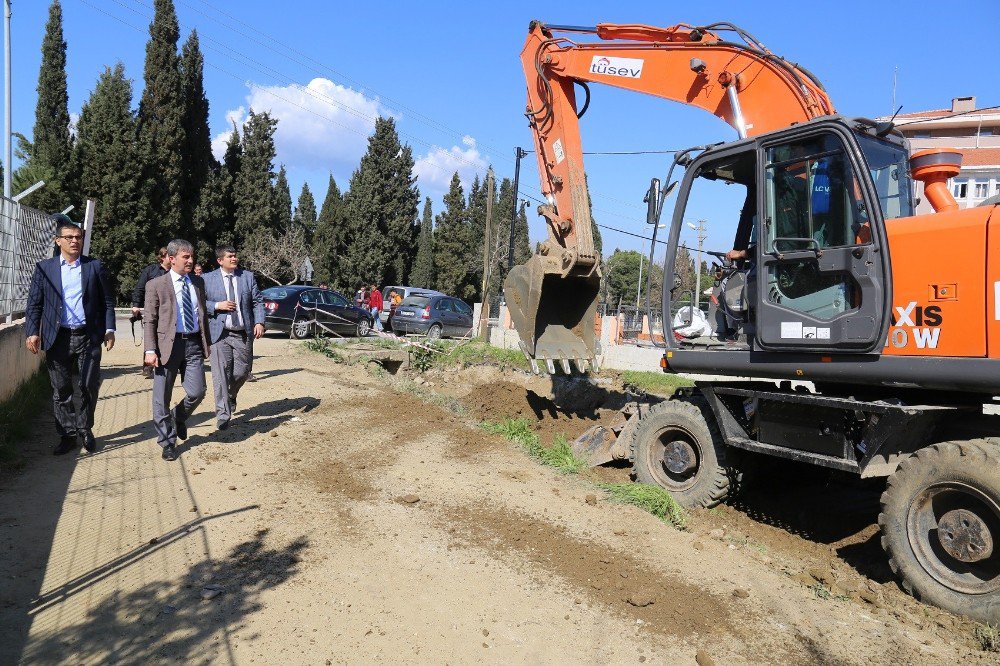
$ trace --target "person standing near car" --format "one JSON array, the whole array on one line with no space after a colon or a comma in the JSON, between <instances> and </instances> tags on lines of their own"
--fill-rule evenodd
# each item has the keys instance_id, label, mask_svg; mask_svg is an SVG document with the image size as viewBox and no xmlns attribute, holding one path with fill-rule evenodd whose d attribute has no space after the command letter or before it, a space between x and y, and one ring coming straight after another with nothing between
<instances>
[{"instance_id":1,"label":"person standing near car","mask_svg":"<svg viewBox=\"0 0 1000 666\"><path fill-rule=\"evenodd\" d=\"M206 303L208 313L210 354L218 429L223 430L227 428L235 410L238 393L251 374L253 357L253 340L261 338L265 331L265 313L262 296L252 272L239 268L239 259L234 246L222 245L216 249L218 269L204 275Z\"/></svg>"},{"instance_id":2,"label":"person standing near car","mask_svg":"<svg viewBox=\"0 0 1000 666\"><path fill-rule=\"evenodd\" d=\"M82 255L84 236L82 230L65 215L56 215L55 241L60 255L36 263L27 298L25 318L26 347L33 355L45 350L45 362L53 391L55 423L61 441L53 450L54 455L63 455L78 446L78 437L82 438L85 449L92 453L96 451L97 443L92 431L100 384L101 342L109 352L115 343L114 294L107 275L100 261ZM73 374L78 374L81 393L81 409L77 412L73 400Z\"/></svg>"},{"instance_id":3,"label":"person standing near car","mask_svg":"<svg viewBox=\"0 0 1000 666\"><path fill-rule=\"evenodd\" d=\"M177 460L176 439L187 439L187 420L204 397L206 391L204 361L209 352L204 284L202 278L191 275L194 263L194 247L189 241L175 238L167 246L171 269L166 274L150 281L147 286L144 308L144 337L145 351L144 362L154 368L154 381L152 395L152 409L158 444L162 447L162 459L170 461ZM172 410L168 409L177 374L181 375L185 398Z\"/></svg>"},{"instance_id":4,"label":"person standing near car","mask_svg":"<svg viewBox=\"0 0 1000 666\"><path fill-rule=\"evenodd\" d=\"M383 329L381 322L380 314L384 304L382 293L375 284L371 284L368 303L373 319L373 324L376 331L382 331Z\"/></svg>"},{"instance_id":5,"label":"person standing near car","mask_svg":"<svg viewBox=\"0 0 1000 666\"><path fill-rule=\"evenodd\" d=\"M145 292L146 284L152 279L164 275L170 268L166 247L161 247L158 252L158 261L145 267L141 273L133 290L131 308L133 322L142 318L142 310L145 300ZM153 368L142 363L141 374L148 379L153 379Z\"/></svg>"}]
</instances>

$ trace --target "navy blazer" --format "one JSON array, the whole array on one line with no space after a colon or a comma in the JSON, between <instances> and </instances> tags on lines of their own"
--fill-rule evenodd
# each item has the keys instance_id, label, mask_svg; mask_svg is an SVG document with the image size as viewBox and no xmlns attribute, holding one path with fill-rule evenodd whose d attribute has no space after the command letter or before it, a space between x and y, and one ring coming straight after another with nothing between
<instances>
[{"instance_id":1,"label":"navy blazer","mask_svg":"<svg viewBox=\"0 0 1000 666\"><path fill-rule=\"evenodd\" d=\"M61 275L61 255L37 263L33 274L27 299L25 329L26 337L40 335L42 350L50 350L60 330L63 307L63 299ZM82 298L87 332L94 344L101 344L107 330L115 330L114 294L104 267L99 260L81 255Z\"/></svg>"}]
</instances>

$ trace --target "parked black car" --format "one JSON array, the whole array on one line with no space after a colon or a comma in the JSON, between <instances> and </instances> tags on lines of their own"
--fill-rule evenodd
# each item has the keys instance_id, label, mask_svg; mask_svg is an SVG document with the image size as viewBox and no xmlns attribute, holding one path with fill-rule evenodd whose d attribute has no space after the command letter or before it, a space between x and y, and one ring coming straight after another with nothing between
<instances>
[{"instance_id":1,"label":"parked black car","mask_svg":"<svg viewBox=\"0 0 1000 666\"><path fill-rule=\"evenodd\" d=\"M404 299L394 312L392 319L393 331L402 334L414 333L426 335L429 339L439 339L443 337L462 337L469 334L473 326L473 311L471 307L459 299L443 295L434 295L414 294Z\"/></svg>"},{"instance_id":2,"label":"parked black car","mask_svg":"<svg viewBox=\"0 0 1000 666\"><path fill-rule=\"evenodd\" d=\"M291 285L265 289L262 293L266 315L266 328L270 331L289 332L293 338L300 339L317 335L324 335L332 332L313 324L314 319L338 335L365 337L372 328L373 320L369 312L352 304L346 297L336 291L309 286ZM296 306L300 306L297 313Z\"/></svg>"}]
</instances>

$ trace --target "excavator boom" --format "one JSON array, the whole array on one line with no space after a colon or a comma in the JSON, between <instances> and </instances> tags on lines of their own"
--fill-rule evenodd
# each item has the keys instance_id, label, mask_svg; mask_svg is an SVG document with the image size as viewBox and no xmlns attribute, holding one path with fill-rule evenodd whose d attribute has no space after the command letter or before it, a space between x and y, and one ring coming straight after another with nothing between
<instances>
[{"instance_id":1,"label":"excavator boom","mask_svg":"<svg viewBox=\"0 0 1000 666\"><path fill-rule=\"evenodd\" d=\"M754 136L835 112L820 83L804 69L773 54L748 33L725 22L699 28L683 24L665 28L641 25L600 24L594 27L558 26L532 22L521 56L527 83L528 101L526 113L531 127L545 204L537 210L547 220L548 238L529 261L512 269L505 282L508 309L528 359L543 362L552 373L557 363L568 373L571 360L583 372L595 358L595 316L601 277L601 258L595 250L578 120L589 106L589 83L600 83L703 108L736 128L741 137ZM601 41L584 43L554 33L595 36ZM582 86L588 96L582 108L577 103L576 86ZM736 35L734 40L722 39L723 33Z\"/></svg>"}]
</instances>

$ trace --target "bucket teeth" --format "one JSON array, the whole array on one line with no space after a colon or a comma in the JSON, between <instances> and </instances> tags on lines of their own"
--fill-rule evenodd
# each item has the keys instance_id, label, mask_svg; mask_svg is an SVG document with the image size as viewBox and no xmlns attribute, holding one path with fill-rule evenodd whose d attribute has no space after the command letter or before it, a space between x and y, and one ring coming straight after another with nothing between
<instances>
[{"instance_id":1,"label":"bucket teeth","mask_svg":"<svg viewBox=\"0 0 1000 666\"><path fill-rule=\"evenodd\" d=\"M588 368L588 363L586 359L576 359L575 362L580 373L586 374Z\"/></svg>"},{"instance_id":2,"label":"bucket teeth","mask_svg":"<svg viewBox=\"0 0 1000 666\"><path fill-rule=\"evenodd\" d=\"M529 360L532 372L536 375L540 374L540 370L538 364L536 360L529 357L528 360Z\"/></svg>"},{"instance_id":3,"label":"bucket teeth","mask_svg":"<svg viewBox=\"0 0 1000 666\"><path fill-rule=\"evenodd\" d=\"M551 375L555 375L556 371L554 361L551 359L546 359L545 361L548 372Z\"/></svg>"},{"instance_id":4,"label":"bucket teeth","mask_svg":"<svg viewBox=\"0 0 1000 666\"><path fill-rule=\"evenodd\" d=\"M561 359L560 364L564 374L568 375L572 375L572 370L569 359Z\"/></svg>"}]
</instances>

